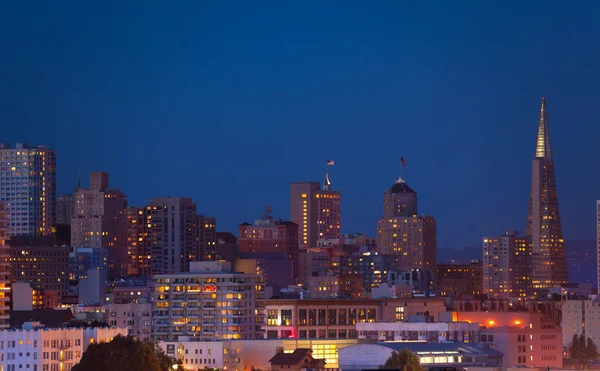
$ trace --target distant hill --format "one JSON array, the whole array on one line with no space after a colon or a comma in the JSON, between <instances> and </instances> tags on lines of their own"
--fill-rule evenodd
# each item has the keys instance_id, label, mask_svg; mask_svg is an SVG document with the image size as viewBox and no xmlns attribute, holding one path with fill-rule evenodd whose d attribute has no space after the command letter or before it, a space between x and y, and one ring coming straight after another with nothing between
<instances>
[{"instance_id":1,"label":"distant hill","mask_svg":"<svg viewBox=\"0 0 600 371\"><path fill-rule=\"evenodd\" d=\"M576 240L567 240L565 243L565 248L569 274L569 278L571 282L591 282L595 285L597 268L596 260L597 256L596 247L596 241ZM472 260L478 259L482 259L482 247L468 247L461 249L447 247L438 249L437 254L438 263L447 263L452 261L458 264L468 263Z\"/></svg>"}]
</instances>

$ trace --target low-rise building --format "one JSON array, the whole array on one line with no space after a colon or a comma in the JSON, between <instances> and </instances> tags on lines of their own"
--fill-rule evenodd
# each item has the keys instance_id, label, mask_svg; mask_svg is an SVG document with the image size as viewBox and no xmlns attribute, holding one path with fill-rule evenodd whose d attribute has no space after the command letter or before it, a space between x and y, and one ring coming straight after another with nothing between
<instances>
[{"instance_id":1,"label":"low-rise building","mask_svg":"<svg viewBox=\"0 0 600 371\"><path fill-rule=\"evenodd\" d=\"M356 324L361 323L369 323L395 321L404 321L406 316L419 316L426 317L432 321L437 321L439 312L445 311L444 301L440 299L422 298L387 298L381 299L274 299L265 301L266 326L264 326L267 338L329 339L357 339Z\"/></svg>"},{"instance_id":2,"label":"low-rise building","mask_svg":"<svg viewBox=\"0 0 600 371\"><path fill-rule=\"evenodd\" d=\"M502 366L509 367L527 367L558 368L562 367L562 331L560 326L552 326L542 321L542 316L536 312L457 312L456 317L457 321L478 322L483 328L481 332L481 341L483 348L494 348L505 355Z\"/></svg>"},{"instance_id":3,"label":"low-rise building","mask_svg":"<svg viewBox=\"0 0 600 371\"><path fill-rule=\"evenodd\" d=\"M459 342L462 343L478 343L480 338L480 327L478 323L460 322L439 322L435 323L417 322L380 322L376 323L358 323L356 327L359 339L367 339L379 341L425 341L431 343Z\"/></svg>"},{"instance_id":4,"label":"low-rise building","mask_svg":"<svg viewBox=\"0 0 600 371\"><path fill-rule=\"evenodd\" d=\"M332 369L338 368L338 350L357 344L358 339L278 339L207 341L198 341L197 337L189 337L181 336L177 342L158 342L159 346L167 355L181 360L185 369L195 369L214 368L235 371L249 370L253 367L257 369L267 370L271 369L270 361L275 353L282 352L286 354L292 353L297 349L311 349L313 358L325 360L325 368Z\"/></svg>"},{"instance_id":5,"label":"low-rise building","mask_svg":"<svg viewBox=\"0 0 600 371\"><path fill-rule=\"evenodd\" d=\"M122 328L111 329L107 328L36 328L40 323L27 323L22 330L6 330L0 331L0 369L7 371L25 370L36 371L68 371L79 362L89 344L108 342L118 335L126 335L126 329Z\"/></svg>"},{"instance_id":6,"label":"low-rise building","mask_svg":"<svg viewBox=\"0 0 600 371\"><path fill-rule=\"evenodd\" d=\"M419 359L420 365L426 369L432 367L467 367L471 366L486 367L496 367L501 365L503 354L493 349L482 349L470 344L458 343L440 343L436 344L422 343L384 342L375 344L359 344L347 347L339 350L339 366L344 370L354 370L377 369L384 364L394 351L411 350Z\"/></svg>"}]
</instances>

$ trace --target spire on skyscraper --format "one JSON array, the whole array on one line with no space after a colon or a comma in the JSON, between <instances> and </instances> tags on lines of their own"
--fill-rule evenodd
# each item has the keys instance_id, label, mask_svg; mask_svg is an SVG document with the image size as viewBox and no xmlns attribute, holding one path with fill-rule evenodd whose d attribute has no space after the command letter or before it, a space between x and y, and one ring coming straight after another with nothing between
<instances>
[{"instance_id":1,"label":"spire on skyscraper","mask_svg":"<svg viewBox=\"0 0 600 371\"><path fill-rule=\"evenodd\" d=\"M542 98L540 113L536 146L535 158L545 159L549 160L552 159L552 155L550 143L549 129L548 127L546 107L545 99Z\"/></svg>"}]
</instances>

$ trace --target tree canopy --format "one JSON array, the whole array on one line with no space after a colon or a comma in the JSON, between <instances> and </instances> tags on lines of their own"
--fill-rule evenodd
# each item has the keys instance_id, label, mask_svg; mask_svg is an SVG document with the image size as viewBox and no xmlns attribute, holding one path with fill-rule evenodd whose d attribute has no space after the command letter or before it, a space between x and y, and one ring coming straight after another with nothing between
<instances>
[{"instance_id":1,"label":"tree canopy","mask_svg":"<svg viewBox=\"0 0 600 371\"><path fill-rule=\"evenodd\" d=\"M176 364L181 367L181 362L169 357L160 349L149 343L140 342L131 337L116 336L110 343L92 344L88 347L79 363L73 367L72 371L106 371L110 370L119 371L172 371L172 366Z\"/></svg>"},{"instance_id":2,"label":"tree canopy","mask_svg":"<svg viewBox=\"0 0 600 371\"><path fill-rule=\"evenodd\" d=\"M418 356L411 352L409 349L405 348L404 350L400 351L393 351L391 356L387 360L385 364L380 367L380 369L399 369L405 371L426 371L420 365Z\"/></svg>"},{"instance_id":3,"label":"tree canopy","mask_svg":"<svg viewBox=\"0 0 600 371\"><path fill-rule=\"evenodd\" d=\"M599 355L597 347L590 337L587 338L587 342L583 335L574 334L571 343L569 346L569 351L571 359L588 360L596 360Z\"/></svg>"}]
</instances>

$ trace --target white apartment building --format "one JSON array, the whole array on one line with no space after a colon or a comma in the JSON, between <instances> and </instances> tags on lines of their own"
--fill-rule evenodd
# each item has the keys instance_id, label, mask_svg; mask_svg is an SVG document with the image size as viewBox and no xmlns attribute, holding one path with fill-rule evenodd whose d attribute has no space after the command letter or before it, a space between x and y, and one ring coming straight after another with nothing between
<instances>
[{"instance_id":1,"label":"white apartment building","mask_svg":"<svg viewBox=\"0 0 600 371\"><path fill-rule=\"evenodd\" d=\"M256 305L257 295L261 289L259 285L260 278L258 274L237 273L231 271L231 262L190 262L190 272L160 275L155 275L153 314L153 340L158 341L177 341L179 336L194 336L201 340L255 339L258 331Z\"/></svg>"},{"instance_id":2,"label":"white apartment building","mask_svg":"<svg viewBox=\"0 0 600 371\"><path fill-rule=\"evenodd\" d=\"M63 328L57 329L31 328L32 324L25 324L28 329L18 330L6 330L0 331L0 371L68 371L79 362L89 344L107 342L111 341L113 337L119 334L126 335L126 328L92 328L88 329L76 328Z\"/></svg>"},{"instance_id":3,"label":"white apartment building","mask_svg":"<svg viewBox=\"0 0 600 371\"><path fill-rule=\"evenodd\" d=\"M108 324L113 327L126 327L128 330L128 335L132 336L141 341L148 342L152 340L151 331L152 320L151 316L152 312L152 303L127 303L125 304L109 304L108 309L109 316L108 320Z\"/></svg>"},{"instance_id":4,"label":"white apartment building","mask_svg":"<svg viewBox=\"0 0 600 371\"><path fill-rule=\"evenodd\" d=\"M596 345L600 347L600 303L592 300L568 300L564 302L562 309L562 343L564 347L568 347L574 335L583 335L587 338L591 338Z\"/></svg>"},{"instance_id":5,"label":"white apartment building","mask_svg":"<svg viewBox=\"0 0 600 371\"><path fill-rule=\"evenodd\" d=\"M432 343L459 342L470 343L478 343L480 338L480 325L476 322L472 323L466 322L439 322L433 323L417 322L413 323L407 322L377 322L375 323L357 323L356 327L359 339L369 339L379 341L422 341Z\"/></svg>"}]
</instances>

